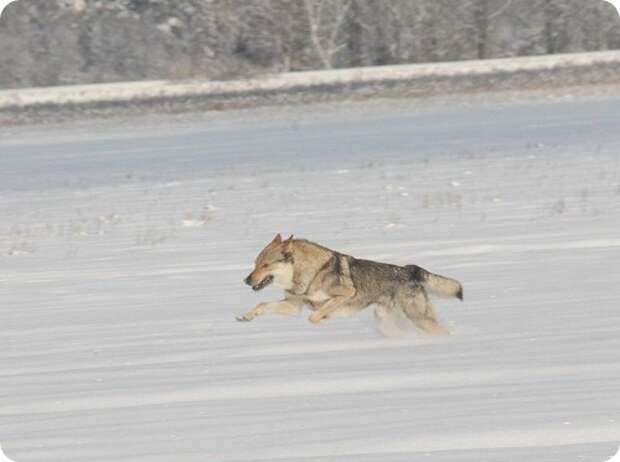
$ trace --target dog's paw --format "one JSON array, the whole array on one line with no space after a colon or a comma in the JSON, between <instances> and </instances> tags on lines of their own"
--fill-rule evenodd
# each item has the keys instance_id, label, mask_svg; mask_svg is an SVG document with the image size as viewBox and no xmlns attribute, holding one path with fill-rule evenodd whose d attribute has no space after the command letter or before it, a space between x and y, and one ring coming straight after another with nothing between
<instances>
[{"instance_id":1,"label":"dog's paw","mask_svg":"<svg viewBox=\"0 0 620 462\"><path fill-rule=\"evenodd\" d=\"M309 317L309 321L314 324L319 324L323 322L326 318L320 314L316 313L314 313Z\"/></svg>"},{"instance_id":2,"label":"dog's paw","mask_svg":"<svg viewBox=\"0 0 620 462\"><path fill-rule=\"evenodd\" d=\"M236 319L239 322L248 322L254 319L255 318L246 314L244 315L236 316L235 320Z\"/></svg>"}]
</instances>

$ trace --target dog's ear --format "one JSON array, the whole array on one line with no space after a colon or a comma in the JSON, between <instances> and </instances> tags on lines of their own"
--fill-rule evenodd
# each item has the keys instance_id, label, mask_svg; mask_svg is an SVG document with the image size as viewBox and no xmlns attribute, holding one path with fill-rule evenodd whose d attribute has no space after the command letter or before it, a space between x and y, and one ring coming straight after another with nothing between
<instances>
[{"instance_id":1,"label":"dog's ear","mask_svg":"<svg viewBox=\"0 0 620 462\"><path fill-rule=\"evenodd\" d=\"M282 242L282 239L280 234L278 233L272 241L271 243L274 244L278 244Z\"/></svg>"},{"instance_id":2,"label":"dog's ear","mask_svg":"<svg viewBox=\"0 0 620 462\"><path fill-rule=\"evenodd\" d=\"M283 254L285 258L285 261L291 263L293 262L293 250L292 246L293 242L293 235L291 235L288 239L283 242Z\"/></svg>"},{"instance_id":3,"label":"dog's ear","mask_svg":"<svg viewBox=\"0 0 620 462\"><path fill-rule=\"evenodd\" d=\"M292 250L293 238L295 236L291 235L288 239L283 242L284 250L285 252L289 252Z\"/></svg>"}]
</instances>

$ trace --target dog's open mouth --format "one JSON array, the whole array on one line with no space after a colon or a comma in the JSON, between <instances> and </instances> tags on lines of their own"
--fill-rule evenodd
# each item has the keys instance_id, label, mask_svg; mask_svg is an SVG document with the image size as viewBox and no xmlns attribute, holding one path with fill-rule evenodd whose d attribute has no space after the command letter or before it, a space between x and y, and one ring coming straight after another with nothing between
<instances>
[{"instance_id":1,"label":"dog's open mouth","mask_svg":"<svg viewBox=\"0 0 620 462\"><path fill-rule=\"evenodd\" d=\"M272 275L269 275L257 284L252 286L253 291L259 291L273 282L273 278L274 279Z\"/></svg>"}]
</instances>

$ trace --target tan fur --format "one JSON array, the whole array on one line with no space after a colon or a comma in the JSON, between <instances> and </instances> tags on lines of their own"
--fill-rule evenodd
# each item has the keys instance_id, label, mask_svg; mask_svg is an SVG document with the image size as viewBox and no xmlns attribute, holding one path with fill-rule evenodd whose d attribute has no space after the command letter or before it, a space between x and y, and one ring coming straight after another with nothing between
<instances>
[{"instance_id":1,"label":"tan fur","mask_svg":"<svg viewBox=\"0 0 620 462\"><path fill-rule=\"evenodd\" d=\"M285 298L279 301L259 303L256 307L236 319L248 322L258 316L269 313L288 315L298 315L305 304L313 312L309 319L313 323L320 323L332 316L350 316L369 306L377 306L376 314L378 318L388 315L393 310L399 310L416 326L431 333L444 335L449 332L437 322L434 310L425 289L437 294L462 298L462 288L458 281L431 273L414 265L399 266L357 259L305 240L289 238L283 241L279 233L257 256L254 269L244 281L256 290L260 290L272 282L285 290Z\"/></svg>"}]
</instances>

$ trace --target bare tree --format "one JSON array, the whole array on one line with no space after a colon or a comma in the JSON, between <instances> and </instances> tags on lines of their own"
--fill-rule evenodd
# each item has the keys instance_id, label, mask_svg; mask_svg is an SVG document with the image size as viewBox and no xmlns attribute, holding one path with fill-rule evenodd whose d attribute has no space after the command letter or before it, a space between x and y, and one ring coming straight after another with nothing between
<instances>
[{"instance_id":1,"label":"bare tree","mask_svg":"<svg viewBox=\"0 0 620 462\"><path fill-rule=\"evenodd\" d=\"M592 50L620 49L620 19L611 5L601 0L229 0L23 0L10 4L0 19L0 88L125 80L198 77L213 79L239 78L270 72L500 57Z\"/></svg>"},{"instance_id":2,"label":"bare tree","mask_svg":"<svg viewBox=\"0 0 620 462\"><path fill-rule=\"evenodd\" d=\"M342 38L342 27L348 11L351 5L350 0L303 0L306 11L311 41L323 67L330 70L333 66L334 55L346 47L346 43Z\"/></svg>"}]
</instances>

